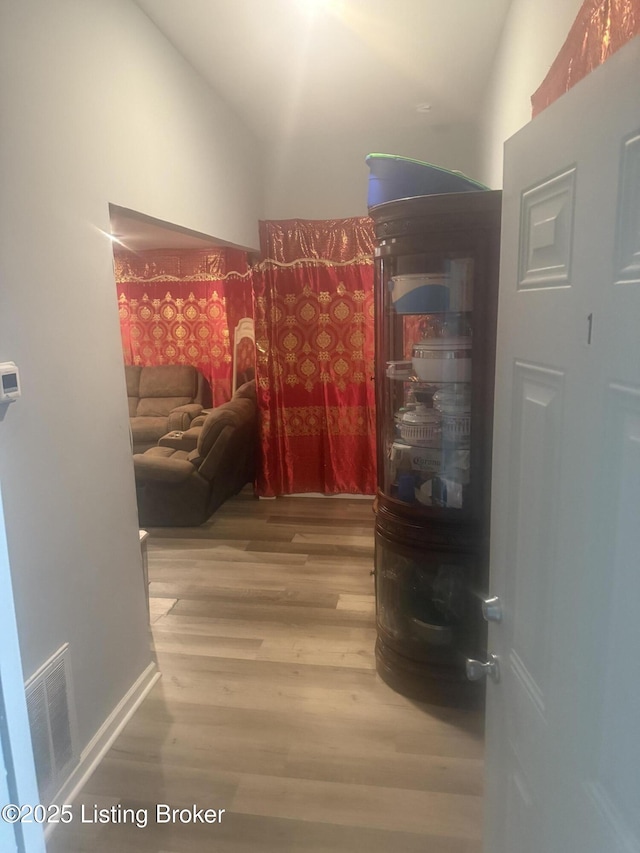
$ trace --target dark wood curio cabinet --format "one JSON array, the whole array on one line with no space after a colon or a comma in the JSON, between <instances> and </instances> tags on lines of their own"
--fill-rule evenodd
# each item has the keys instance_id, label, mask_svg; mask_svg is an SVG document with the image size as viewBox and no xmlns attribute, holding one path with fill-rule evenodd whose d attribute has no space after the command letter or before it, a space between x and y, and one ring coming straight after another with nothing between
<instances>
[{"instance_id":1,"label":"dark wood curio cabinet","mask_svg":"<svg viewBox=\"0 0 640 853\"><path fill-rule=\"evenodd\" d=\"M378 477L375 574L377 626L376 662L379 674L398 691L430 702L465 700L472 688L465 678L464 658L482 656L486 639L478 593L485 589L488 570L493 397L501 200L499 190L417 197L384 203L370 209L376 231L376 361Z\"/></svg>"}]
</instances>

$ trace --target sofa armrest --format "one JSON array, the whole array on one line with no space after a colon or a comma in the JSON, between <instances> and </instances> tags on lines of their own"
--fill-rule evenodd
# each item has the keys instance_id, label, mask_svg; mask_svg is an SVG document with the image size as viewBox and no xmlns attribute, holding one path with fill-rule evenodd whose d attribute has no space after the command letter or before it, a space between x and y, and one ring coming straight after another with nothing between
<instances>
[{"instance_id":1,"label":"sofa armrest","mask_svg":"<svg viewBox=\"0 0 640 853\"><path fill-rule=\"evenodd\" d=\"M192 425L188 430L180 430L168 433L160 438L158 442L158 446L171 448L177 450L189 452L196 449L199 435L201 430Z\"/></svg>"},{"instance_id":2,"label":"sofa armrest","mask_svg":"<svg viewBox=\"0 0 640 853\"><path fill-rule=\"evenodd\" d=\"M133 458L136 481L159 481L167 483L181 483L188 479L196 470L193 464L185 460L168 457L164 458L145 454L134 454Z\"/></svg>"},{"instance_id":3,"label":"sofa armrest","mask_svg":"<svg viewBox=\"0 0 640 853\"><path fill-rule=\"evenodd\" d=\"M184 430L188 429L193 419L201 413L202 407L198 404L194 403L177 407L170 412L168 418L168 426L170 431L175 430Z\"/></svg>"}]
</instances>

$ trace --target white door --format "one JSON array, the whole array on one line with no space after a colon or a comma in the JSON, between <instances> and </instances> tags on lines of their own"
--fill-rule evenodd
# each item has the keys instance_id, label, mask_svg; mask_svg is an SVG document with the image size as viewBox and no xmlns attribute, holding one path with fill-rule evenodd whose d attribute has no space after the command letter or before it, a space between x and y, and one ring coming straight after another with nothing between
<instances>
[{"instance_id":1,"label":"white door","mask_svg":"<svg viewBox=\"0 0 640 853\"><path fill-rule=\"evenodd\" d=\"M0 850L10 853L18 853L18 840L16 836L16 832L17 828L3 820L0 812ZM9 778L4 755L4 751L1 738L0 740L0 809L12 801L9 791ZM3 726L2 711L0 708L0 726Z\"/></svg>"},{"instance_id":2,"label":"white door","mask_svg":"<svg viewBox=\"0 0 640 853\"><path fill-rule=\"evenodd\" d=\"M35 822L14 824L3 818L8 816L2 811L7 805L34 806L39 802L28 721L22 669L17 634L13 601L13 596L6 542L2 501L0 495L0 852L5 853L45 853L44 838L41 825Z\"/></svg>"},{"instance_id":3,"label":"white door","mask_svg":"<svg viewBox=\"0 0 640 853\"><path fill-rule=\"evenodd\" d=\"M502 680L487 683L487 764L485 853L638 853L640 849L640 39L634 40L517 134L506 145L493 464L491 592L502 600L503 620L489 624L489 651L498 656Z\"/></svg>"}]
</instances>

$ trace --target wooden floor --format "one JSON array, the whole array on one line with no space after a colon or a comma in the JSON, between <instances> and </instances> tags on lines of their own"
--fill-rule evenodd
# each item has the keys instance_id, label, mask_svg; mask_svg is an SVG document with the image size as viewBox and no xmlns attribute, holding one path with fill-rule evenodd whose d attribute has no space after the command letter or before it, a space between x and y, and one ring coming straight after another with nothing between
<instances>
[{"instance_id":1,"label":"wooden floor","mask_svg":"<svg viewBox=\"0 0 640 853\"><path fill-rule=\"evenodd\" d=\"M96 771L77 802L74 823L56 831L49 842L48 853L194 853L199 850L228 853L478 853L481 849L482 721L477 713L419 704L399 696L378 679L374 667L373 518L370 500L287 498L261 502L243 494L225 505L200 529L151 530L149 560L153 643L162 677ZM77 818L79 805L149 809L149 824L81 824ZM218 825L155 824L155 804L227 810Z\"/></svg>"}]
</instances>

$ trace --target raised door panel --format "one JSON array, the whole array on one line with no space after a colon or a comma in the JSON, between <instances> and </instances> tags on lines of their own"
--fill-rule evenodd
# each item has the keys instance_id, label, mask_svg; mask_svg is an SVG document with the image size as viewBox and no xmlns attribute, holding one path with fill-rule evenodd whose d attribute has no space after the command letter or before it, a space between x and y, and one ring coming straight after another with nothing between
<instances>
[{"instance_id":1,"label":"raised door panel","mask_svg":"<svg viewBox=\"0 0 640 853\"><path fill-rule=\"evenodd\" d=\"M606 495L602 511L598 553L604 576L593 581L599 593L598 607L592 606L591 614L596 630L588 636L585 652L589 659L589 677L584 690L587 726L585 736L589 745L581 773L586 851L613 850L640 851L640 739L634 736L640 719L640 658L637 647L629 641L637 633L640 578L640 388L611 383L607 390L607 415L604 435L605 447L602 469ZM607 628L598 637L597 624Z\"/></svg>"},{"instance_id":2,"label":"raised door panel","mask_svg":"<svg viewBox=\"0 0 640 853\"><path fill-rule=\"evenodd\" d=\"M505 614L504 633L508 640L508 656L502 658L505 698L510 711L505 721L510 755L506 839L506 849L512 849L516 839L533 844L537 791L543 787L548 757L544 751L547 740L547 696L549 691L551 640L554 616L549 591L549 577L553 570L557 529L558 464L562 431L564 372L517 360L514 370L509 465L511 498L507 528L509 532L506 558L505 599L512 605Z\"/></svg>"},{"instance_id":3,"label":"raised door panel","mask_svg":"<svg viewBox=\"0 0 640 853\"><path fill-rule=\"evenodd\" d=\"M519 289L569 286L570 275L576 169L571 168L523 193L521 207L520 264Z\"/></svg>"}]
</instances>

